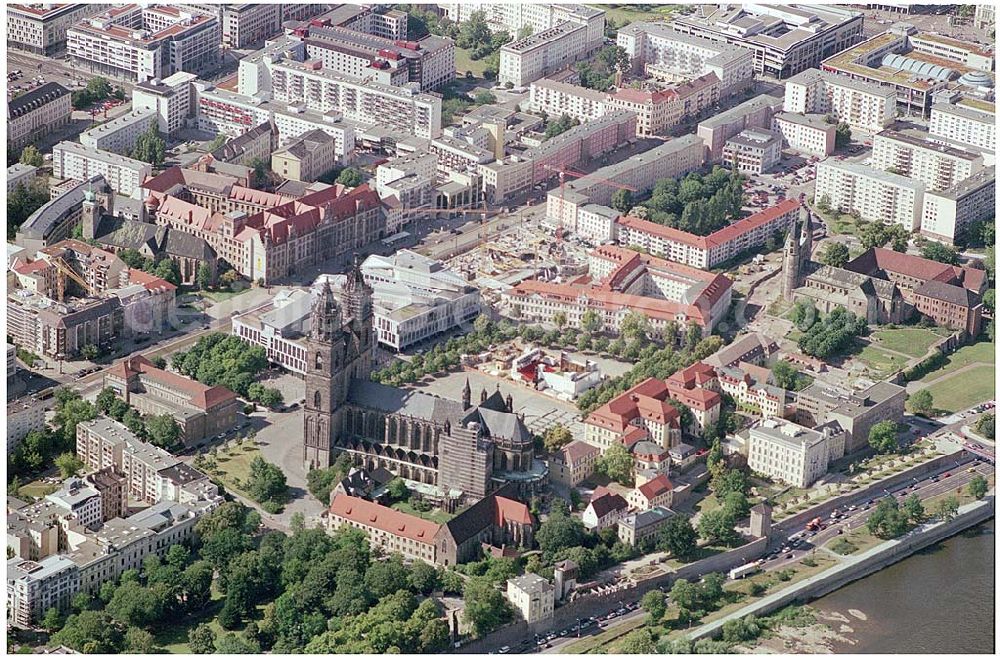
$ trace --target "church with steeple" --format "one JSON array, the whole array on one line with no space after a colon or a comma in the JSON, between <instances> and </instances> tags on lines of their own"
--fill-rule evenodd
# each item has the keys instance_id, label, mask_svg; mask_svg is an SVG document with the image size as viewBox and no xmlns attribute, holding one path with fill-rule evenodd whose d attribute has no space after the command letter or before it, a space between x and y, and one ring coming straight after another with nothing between
<instances>
[{"instance_id":1,"label":"church with steeple","mask_svg":"<svg viewBox=\"0 0 1000 662\"><path fill-rule=\"evenodd\" d=\"M460 401L372 382L374 341L372 289L364 280L359 261L355 260L339 303L327 280L323 283L312 305L309 334L306 340L307 360L303 430L303 461L305 470L328 467L339 453L348 453L356 467L385 469L400 477L430 486L429 492L449 503L479 499L507 483L517 483L519 492L528 497L547 483L547 467L534 457L534 441L520 414L514 413L512 396L482 389L475 404L470 383L466 380Z\"/></svg>"}]
</instances>

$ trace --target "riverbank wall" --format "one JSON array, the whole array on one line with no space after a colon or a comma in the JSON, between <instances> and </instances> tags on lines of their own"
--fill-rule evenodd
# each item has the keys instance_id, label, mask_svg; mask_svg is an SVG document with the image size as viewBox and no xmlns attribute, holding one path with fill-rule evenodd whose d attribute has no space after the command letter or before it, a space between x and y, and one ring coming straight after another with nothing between
<instances>
[{"instance_id":1,"label":"riverbank wall","mask_svg":"<svg viewBox=\"0 0 1000 662\"><path fill-rule=\"evenodd\" d=\"M797 530L816 517L821 517L832 510L846 507L863 499L878 499L884 496L886 491L890 492L909 483L914 479L919 479L931 474L952 469L968 454L963 449L955 452L940 456L921 463L903 471L842 495L830 498L810 508L775 522L774 528L783 533Z\"/></svg>"},{"instance_id":2,"label":"riverbank wall","mask_svg":"<svg viewBox=\"0 0 1000 662\"><path fill-rule=\"evenodd\" d=\"M989 495L983 500L961 506L955 518L948 522L941 521L924 524L901 538L887 541L862 553L848 558L834 566L812 577L792 585L719 619L697 629L687 637L693 640L719 635L726 622L752 615L763 615L777 610L793 602L803 602L820 597L893 564L924 548L942 541L995 516L994 495Z\"/></svg>"}]
</instances>

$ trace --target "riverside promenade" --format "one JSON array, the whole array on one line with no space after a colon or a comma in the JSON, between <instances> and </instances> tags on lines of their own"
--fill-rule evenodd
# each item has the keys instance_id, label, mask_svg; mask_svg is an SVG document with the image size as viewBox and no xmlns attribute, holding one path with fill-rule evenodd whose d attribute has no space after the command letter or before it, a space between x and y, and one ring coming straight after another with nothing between
<instances>
[{"instance_id":1,"label":"riverside promenade","mask_svg":"<svg viewBox=\"0 0 1000 662\"><path fill-rule=\"evenodd\" d=\"M792 585L716 620L699 627L686 637L693 641L719 634L726 622L752 615L761 615L775 611L795 601L802 601L819 597L895 563L923 548L955 535L990 518L995 516L994 495L990 494L982 500L960 506L957 516L949 522L940 521L925 523L898 539L889 540L859 554L850 556L833 566L807 579Z\"/></svg>"}]
</instances>

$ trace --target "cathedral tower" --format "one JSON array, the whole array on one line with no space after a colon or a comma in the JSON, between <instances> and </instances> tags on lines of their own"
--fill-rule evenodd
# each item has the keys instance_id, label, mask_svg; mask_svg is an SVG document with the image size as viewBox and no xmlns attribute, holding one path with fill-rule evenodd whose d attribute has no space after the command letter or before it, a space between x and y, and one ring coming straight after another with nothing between
<instances>
[{"instance_id":1,"label":"cathedral tower","mask_svg":"<svg viewBox=\"0 0 1000 662\"><path fill-rule=\"evenodd\" d=\"M338 383L343 341L341 312L330 288L329 282L325 282L313 303L310 322L311 326L307 341L307 370L305 380L305 393L303 442L304 446L303 464L306 470L329 467L332 446L339 431L334 425L334 411L341 404Z\"/></svg>"}]
</instances>

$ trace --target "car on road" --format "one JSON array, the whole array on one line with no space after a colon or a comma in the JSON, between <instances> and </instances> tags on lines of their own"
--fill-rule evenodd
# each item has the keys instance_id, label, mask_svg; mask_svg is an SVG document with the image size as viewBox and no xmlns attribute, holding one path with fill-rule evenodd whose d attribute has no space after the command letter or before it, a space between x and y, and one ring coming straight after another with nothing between
<instances>
[{"instance_id":1,"label":"car on road","mask_svg":"<svg viewBox=\"0 0 1000 662\"><path fill-rule=\"evenodd\" d=\"M944 478L947 478L951 477L951 473L949 472L947 472L944 474Z\"/></svg>"},{"instance_id":2,"label":"car on road","mask_svg":"<svg viewBox=\"0 0 1000 662\"><path fill-rule=\"evenodd\" d=\"M787 559L792 559L794 555L792 554L794 553L789 553L784 557Z\"/></svg>"},{"instance_id":3,"label":"car on road","mask_svg":"<svg viewBox=\"0 0 1000 662\"><path fill-rule=\"evenodd\" d=\"M504 646L496 651L500 654L506 654L510 652L510 646Z\"/></svg>"}]
</instances>

